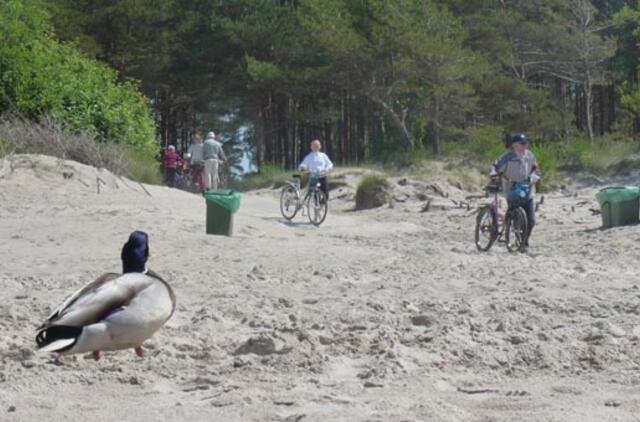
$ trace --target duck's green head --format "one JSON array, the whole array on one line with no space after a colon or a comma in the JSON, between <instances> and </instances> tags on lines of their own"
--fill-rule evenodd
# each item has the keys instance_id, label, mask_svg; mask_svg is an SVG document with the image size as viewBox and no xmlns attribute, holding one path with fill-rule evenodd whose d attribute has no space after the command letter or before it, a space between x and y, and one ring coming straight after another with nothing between
<instances>
[{"instance_id":1,"label":"duck's green head","mask_svg":"<svg viewBox=\"0 0 640 422\"><path fill-rule=\"evenodd\" d=\"M123 273L128 273L135 272L144 273L146 270L146 263L149 255L148 236L145 232L139 231L135 231L130 234L129 240L125 244L122 249L121 257L123 265Z\"/></svg>"}]
</instances>

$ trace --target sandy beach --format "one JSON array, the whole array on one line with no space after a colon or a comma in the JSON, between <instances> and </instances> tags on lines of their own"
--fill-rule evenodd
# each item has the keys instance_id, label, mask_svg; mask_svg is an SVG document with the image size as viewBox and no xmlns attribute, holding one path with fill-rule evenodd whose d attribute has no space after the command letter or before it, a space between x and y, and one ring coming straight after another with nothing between
<instances>
[{"instance_id":1,"label":"sandy beach","mask_svg":"<svg viewBox=\"0 0 640 422\"><path fill-rule=\"evenodd\" d=\"M205 235L205 204L202 197L166 187L145 186L81 164L43 156L16 156L0 161L0 402L0 421L361 421L636 421L640 419L640 286L637 267L640 254L639 226L600 230L600 217L588 209L597 207L594 196L603 181L584 179L545 196L529 255L509 254L501 243L487 253L478 253L473 240L476 201L464 200L475 193L443 180L394 178L394 206L353 212L353 187L360 173L345 172L346 185L333 191L329 217L319 229L300 216L289 225L279 214L277 189L244 193L232 238ZM83 355L56 357L35 352L35 328L67 295L107 271L120 271L120 249L132 230L143 230L150 234L150 268L163 275L175 290L179 305L173 318L145 345L147 356L139 359L132 350L105 353L99 362ZM428 211L423 212L426 197L433 201Z\"/></svg>"}]
</instances>

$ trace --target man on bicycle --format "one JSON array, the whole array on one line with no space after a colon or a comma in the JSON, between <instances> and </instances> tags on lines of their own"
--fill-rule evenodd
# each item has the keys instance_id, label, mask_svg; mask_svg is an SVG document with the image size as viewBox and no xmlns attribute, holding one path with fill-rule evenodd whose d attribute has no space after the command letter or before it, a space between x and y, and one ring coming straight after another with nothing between
<instances>
[{"instance_id":1,"label":"man on bicycle","mask_svg":"<svg viewBox=\"0 0 640 422\"><path fill-rule=\"evenodd\" d=\"M307 155L299 166L301 171L307 170L313 174L319 175L319 179L320 187L328 201L329 198L329 193L326 179L326 175L333 169L333 164L327 155L320 151L322 146L319 140L314 140L311 144L311 152Z\"/></svg>"},{"instance_id":2,"label":"man on bicycle","mask_svg":"<svg viewBox=\"0 0 640 422\"><path fill-rule=\"evenodd\" d=\"M523 208L527 215L528 223L528 228L524 243L524 251L529 245L529 238L535 225L535 204L534 199L535 185L540 178L539 169L535 156L528 148L528 140L525 135L520 133L515 135L512 140L512 146L510 150L499 158L494 164L491 170L490 175L492 180L495 180L502 175L503 190L508 203L511 205L514 201L518 201L520 206Z\"/></svg>"}]
</instances>

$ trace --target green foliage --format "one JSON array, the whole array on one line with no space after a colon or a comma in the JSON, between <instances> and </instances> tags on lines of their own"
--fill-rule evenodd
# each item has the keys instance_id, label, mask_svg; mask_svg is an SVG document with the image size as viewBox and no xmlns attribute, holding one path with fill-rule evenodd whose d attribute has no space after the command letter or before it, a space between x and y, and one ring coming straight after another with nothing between
<instances>
[{"instance_id":1,"label":"green foliage","mask_svg":"<svg viewBox=\"0 0 640 422\"><path fill-rule=\"evenodd\" d=\"M601 175L628 171L630 167L635 166L638 162L631 157L640 150L640 145L630 140L616 139L609 137L600 137L591 141L584 138L577 138L570 141L541 141L534 139L530 147L536 157L543 176L543 184L548 185L549 181L556 182L566 171L581 171ZM452 169L464 164L467 169L476 168L485 174L493 162L506 152L503 129L499 127L488 127L479 129L473 129L461 132L455 134L459 141L447 141L444 146L444 155L452 161Z\"/></svg>"},{"instance_id":2,"label":"green foliage","mask_svg":"<svg viewBox=\"0 0 640 422\"><path fill-rule=\"evenodd\" d=\"M371 101L399 135L394 140L412 149L420 144L408 128L409 120L420 123L428 123L431 127L429 139L434 151L438 154L440 134L443 128L458 122L464 111L472 109L475 103L472 81L482 76L487 69L483 58L462 45L466 34L459 20L444 8L429 0L414 0L399 2L376 0L353 2L342 0L305 0L300 7L300 19L327 61L331 63L330 84L352 92ZM412 119L406 119L410 110Z\"/></svg>"},{"instance_id":3,"label":"green foliage","mask_svg":"<svg viewBox=\"0 0 640 422\"><path fill-rule=\"evenodd\" d=\"M243 190L251 190L267 188L276 188L282 186L286 181L291 179L292 172L284 171L281 167L276 165L266 164L261 167L259 172L245 175L235 188Z\"/></svg>"},{"instance_id":4,"label":"green foliage","mask_svg":"<svg viewBox=\"0 0 640 422\"><path fill-rule=\"evenodd\" d=\"M0 46L0 113L13 113L36 120L46 115L63 124L68 130L88 132L101 140L119 142L143 151L149 156L155 155L154 128L146 98L138 92L132 82L117 83L117 74L107 67L83 56L71 45L61 44L53 38L46 14L32 3L20 0L11 0L0 4Z\"/></svg>"},{"instance_id":5,"label":"green foliage","mask_svg":"<svg viewBox=\"0 0 640 422\"><path fill-rule=\"evenodd\" d=\"M535 88L523 80L496 72L478 83L479 107L484 110L490 110L493 114L495 123L486 126L493 127L500 126L504 132L499 135L504 136L504 133L525 132L535 138L552 139L558 137L565 129L565 121L571 119L572 111L556 108L547 91Z\"/></svg>"},{"instance_id":6,"label":"green foliage","mask_svg":"<svg viewBox=\"0 0 640 422\"><path fill-rule=\"evenodd\" d=\"M160 164L154 157L142 150L128 146L125 147L124 162L123 169L119 171L123 175L133 180L143 183L158 185L162 185L164 183L160 168Z\"/></svg>"},{"instance_id":7,"label":"green foliage","mask_svg":"<svg viewBox=\"0 0 640 422\"><path fill-rule=\"evenodd\" d=\"M533 153L535 154L544 178L555 178L561 171L581 171L601 175L614 173L624 166L628 158L640 150L640 145L628 140L615 140L604 136L591 141L584 138L578 138L567 142L563 141L556 141L541 143L534 143L531 147Z\"/></svg>"},{"instance_id":8,"label":"green foliage","mask_svg":"<svg viewBox=\"0 0 640 422\"><path fill-rule=\"evenodd\" d=\"M584 139L578 139L567 144L562 150L561 155L565 167L585 171L596 174L605 174L615 170L617 166L628 158L639 149L638 145L634 143L626 141L613 141L605 138L592 141Z\"/></svg>"},{"instance_id":9,"label":"green foliage","mask_svg":"<svg viewBox=\"0 0 640 422\"><path fill-rule=\"evenodd\" d=\"M410 149L398 147L396 139L390 137L378 140L367 145L365 152L365 157L368 161L390 167L396 170L406 169L408 170L420 164L429 157L429 153L424 147L418 147L414 149Z\"/></svg>"},{"instance_id":10,"label":"green foliage","mask_svg":"<svg viewBox=\"0 0 640 422\"><path fill-rule=\"evenodd\" d=\"M455 159L467 160L480 165L486 168L488 163L494 162L497 158L506 152L505 144L503 140L504 136L504 128L493 126L486 126L488 127L474 128L463 131L455 132L451 135L459 139L455 141L449 140L443 145L443 154L448 157Z\"/></svg>"},{"instance_id":11,"label":"green foliage","mask_svg":"<svg viewBox=\"0 0 640 422\"><path fill-rule=\"evenodd\" d=\"M564 158L562 154L562 144L558 142L553 143L534 144L530 147L536 157L539 167L545 178L548 177L554 177L558 172L560 163Z\"/></svg>"},{"instance_id":12,"label":"green foliage","mask_svg":"<svg viewBox=\"0 0 640 422\"><path fill-rule=\"evenodd\" d=\"M628 81L625 81L619 88L619 93L621 96L620 100L622 107L628 110L634 115L640 115L640 88L636 85L632 84Z\"/></svg>"},{"instance_id":13,"label":"green foliage","mask_svg":"<svg viewBox=\"0 0 640 422\"><path fill-rule=\"evenodd\" d=\"M52 13L57 35L117 70L120 79L136 78L152 102L163 142L188 142L194 131L233 132L225 139L252 144L245 148L234 147L236 159L249 150L265 162L281 163L290 169L301 159L299 144L321 136L337 162L361 162L365 158L408 168L428 156L425 148L462 158L472 155L489 162L503 151L501 140L505 133L524 131L531 137L550 168L561 168L567 160L552 158L565 152L559 144L580 136L590 137L615 130L628 136L638 134L640 110L637 76L640 55L637 0L523 0L503 2L480 0L301 0L289 1L251 0L157 0L151 1L31 0L31 4L41 4ZM11 91L27 84L19 104L36 115L44 110L67 119L71 127L90 128L104 138L140 137L124 121L114 122L111 110L128 99L109 95L99 102L93 97L65 100L88 85L42 76L55 71L73 79L78 74L105 74L89 66L66 72L51 67L15 84L12 72L2 75L12 83L0 83L0 107L10 107L6 99L16 97ZM9 0L3 10L22 10L29 18L30 31L18 28L20 20L1 22L11 36L0 51L27 51L20 46L32 43L31 34L45 32L54 41L46 17L38 9L25 7L26 1ZM602 168L598 158L582 160L580 166ZM0 66L15 62L15 56L0 57ZM31 71L23 57L19 74ZM71 55L63 47L57 47L65 57ZM53 88L35 90L28 84ZM39 68L50 62L36 59ZM33 44L29 52L43 49Z\"/></svg>"}]
</instances>

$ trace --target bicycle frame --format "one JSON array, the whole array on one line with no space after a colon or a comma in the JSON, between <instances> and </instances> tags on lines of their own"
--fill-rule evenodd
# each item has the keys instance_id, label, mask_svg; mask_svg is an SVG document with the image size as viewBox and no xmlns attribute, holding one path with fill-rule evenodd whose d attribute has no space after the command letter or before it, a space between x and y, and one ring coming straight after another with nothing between
<instances>
[{"instance_id":1,"label":"bicycle frame","mask_svg":"<svg viewBox=\"0 0 640 422\"><path fill-rule=\"evenodd\" d=\"M505 227L505 217L500 211L500 205L499 192L493 192L493 198L489 206L492 212L492 213L498 224L498 239L503 235Z\"/></svg>"},{"instance_id":2,"label":"bicycle frame","mask_svg":"<svg viewBox=\"0 0 640 422\"><path fill-rule=\"evenodd\" d=\"M519 201L507 202L507 208L503 215L500 209L500 186L493 183L484 188L487 196L493 195L492 200L488 203L481 206L478 210L475 229L475 241L477 248L481 251L488 251L496 241L501 242L505 242L509 252L523 251L523 244L526 251L527 221L527 216L525 211Z\"/></svg>"},{"instance_id":3,"label":"bicycle frame","mask_svg":"<svg viewBox=\"0 0 640 422\"><path fill-rule=\"evenodd\" d=\"M303 209L303 216L304 214L304 206L308 199L314 191L319 190L319 178L323 176L319 175L311 174L310 180L303 197L302 192L303 190L301 186L300 178L296 178L295 182L288 182L288 185L292 186L296 190L298 198L297 210Z\"/></svg>"}]
</instances>

